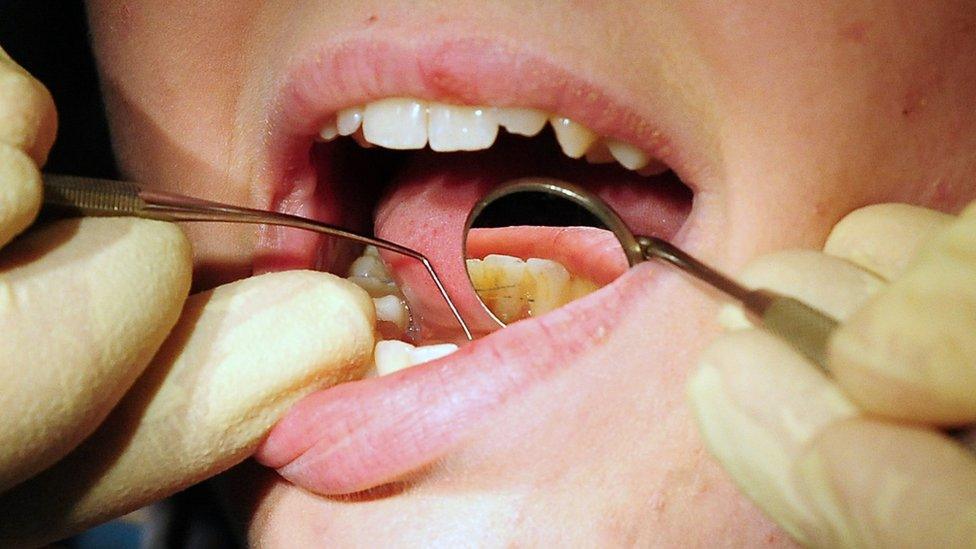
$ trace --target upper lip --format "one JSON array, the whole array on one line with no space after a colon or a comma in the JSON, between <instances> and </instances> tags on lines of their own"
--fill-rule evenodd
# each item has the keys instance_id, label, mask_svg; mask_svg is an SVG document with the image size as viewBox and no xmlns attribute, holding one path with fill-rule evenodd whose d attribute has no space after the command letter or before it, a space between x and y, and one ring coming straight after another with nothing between
<instances>
[{"instance_id":1,"label":"upper lip","mask_svg":"<svg viewBox=\"0 0 976 549\"><path fill-rule=\"evenodd\" d=\"M678 140L682 137L672 111L648 103L640 104L625 101L626 91L615 89L612 82L597 83L576 74L548 56L476 35L463 38L429 38L423 42L385 40L368 35L343 37L309 51L292 66L268 105L269 136L266 147L271 186L252 189L257 203L268 208L293 180L309 175L308 148L328 118L343 108L389 97L404 96L455 104L530 107L573 119L602 135L631 143L663 161L695 191L696 172L705 166L699 159L692 159L693 149Z\"/></svg>"},{"instance_id":2,"label":"upper lip","mask_svg":"<svg viewBox=\"0 0 976 549\"><path fill-rule=\"evenodd\" d=\"M487 337L453 355L391 376L351 383L309 396L274 430L258 455L262 462L279 468L289 478L320 493L340 493L364 489L388 481L433 461L451 448L478 420L513 396L602 343L623 313L639 305L635 296L648 291L648 279L643 266L596 293L544 317L524 322ZM327 118L343 108L394 95L459 104L532 107L571 118L601 134L630 142L664 161L687 182L695 179L688 171L688 151L669 130L667 119L648 112L650 106L627 104L621 98L626 94L578 76L546 56L480 37L398 42L367 36L340 39L309 52L292 68L270 107L270 136L267 147L272 186L255 190L257 203L271 208L296 180L315 176L307 155L313 139ZM609 303L618 315L597 314Z\"/></svg>"}]
</instances>

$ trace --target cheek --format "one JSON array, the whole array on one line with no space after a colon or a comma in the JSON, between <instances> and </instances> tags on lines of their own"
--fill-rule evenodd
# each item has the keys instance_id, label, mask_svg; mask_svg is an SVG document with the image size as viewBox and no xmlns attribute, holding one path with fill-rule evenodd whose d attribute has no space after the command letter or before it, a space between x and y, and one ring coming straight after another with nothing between
<instances>
[{"instance_id":1,"label":"cheek","mask_svg":"<svg viewBox=\"0 0 976 549\"><path fill-rule=\"evenodd\" d=\"M250 150L261 131L244 126L238 121L246 117L259 124L260 118L247 113L240 97L249 32L250 17L260 3L252 0L232 3L178 1L173 2L94 0L87 3L93 42L118 165L123 177L152 187L222 202L246 205L250 204ZM255 238L254 227L205 224L185 226L194 244L196 289L203 289L250 274L250 253Z\"/></svg>"},{"instance_id":2,"label":"cheek","mask_svg":"<svg viewBox=\"0 0 976 549\"><path fill-rule=\"evenodd\" d=\"M228 4L181 1L160 3L142 0L133 2L93 1L89 6L91 29L114 140L122 167L127 175L145 181L151 180L176 191L204 188L222 191L226 184L239 106L238 94L244 73L241 60L248 26L246 17L254 2Z\"/></svg>"},{"instance_id":3,"label":"cheek","mask_svg":"<svg viewBox=\"0 0 976 549\"><path fill-rule=\"evenodd\" d=\"M976 194L971 175L976 167L971 151L976 147L976 114L967 106L976 102L976 66L971 61L976 50L973 16L944 5L935 9L907 4L882 6L852 3L783 8L741 3L731 6L696 3L682 5L687 24L701 38L700 47L722 115L714 129L720 136L724 187L723 196L703 197L712 230L723 235L715 246L724 249L727 265L733 268L758 253L788 247L818 247L838 218L865 204L893 201L914 203L953 212Z\"/></svg>"}]
</instances>

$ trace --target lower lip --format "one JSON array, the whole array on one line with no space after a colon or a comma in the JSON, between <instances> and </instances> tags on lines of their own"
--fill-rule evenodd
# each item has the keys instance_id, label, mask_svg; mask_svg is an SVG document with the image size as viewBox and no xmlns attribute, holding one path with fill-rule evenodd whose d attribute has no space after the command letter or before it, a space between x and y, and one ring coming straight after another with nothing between
<instances>
[{"instance_id":1,"label":"lower lip","mask_svg":"<svg viewBox=\"0 0 976 549\"><path fill-rule=\"evenodd\" d=\"M599 291L540 318L523 321L481 339L444 358L389 375L341 385L306 397L273 429L255 456L260 463L277 469L288 480L315 493L326 495L353 493L392 482L437 460L461 441L467 433L505 403L571 365L587 353L612 342L613 330L642 301L640 297L653 289L657 268L645 263Z\"/></svg>"}]
</instances>

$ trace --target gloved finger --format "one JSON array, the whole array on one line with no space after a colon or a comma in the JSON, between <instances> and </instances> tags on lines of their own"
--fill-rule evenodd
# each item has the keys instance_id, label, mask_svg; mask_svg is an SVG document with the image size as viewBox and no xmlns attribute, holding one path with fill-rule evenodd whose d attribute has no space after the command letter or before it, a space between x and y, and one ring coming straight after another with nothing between
<instances>
[{"instance_id":1,"label":"gloved finger","mask_svg":"<svg viewBox=\"0 0 976 549\"><path fill-rule=\"evenodd\" d=\"M792 467L810 440L827 425L838 420L855 416L858 411L826 377L784 343L763 331L752 329L723 334L705 350L688 386L690 402L706 445L745 493L790 534L800 542L809 541L803 536L812 529L809 503L801 496Z\"/></svg>"},{"instance_id":2,"label":"gloved finger","mask_svg":"<svg viewBox=\"0 0 976 549\"><path fill-rule=\"evenodd\" d=\"M22 151L8 144L0 143L0 249L28 227L34 220L41 206L42 194L41 177L34 162Z\"/></svg>"},{"instance_id":3,"label":"gloved finger","mask_svg":"<svg viewBox=\"0 0 976 549\"><path fill-rule=\"evenodd\" d=\"M147 364L175 322L190 285L191 271L190 244L174 224L129 218L93 219L61 221L23 235L0 253L0 411L0 492L47 467L76 447L102 421Z\"/></svg>"},{"instance_id":4,"label":"gloved finger","mask_svg":"<svg viewBox=\"0 0 976 549\"><path fill-rule=\"evenodd\" d=\"M689 397L703 437L712 454L718 459L745 493L792 535L802 542L809 518L808 505L799 495L792 467L811 438L827 424L859 413L833 382L784 342L761 330L751 329L725 334L712 343L703 354L689 384ZM739 278L746 286L767 288L797 298L839 318L847 317L884 285L878 277L844 260L816 252L799 250L781 252L761 257L749 264ZM720 321L728 327L739 328L751 325L739 307L727 306L721 312Z\"/></svg>"},{"instance_id":5,"label":"gloved finger","mask_svg":"<svg viewBox=\"0 0 976 549\"><path fill-rule=\"evenodd\" d=\"M809 506L815 519L805 525L809 528L802 539L818 547L972 547L976 538L976 462L970 454L949 438L935 431L886 423L882 421L860 418L833 423L815 438L799 460L795 472L802 498Z\"/></svg>"},{"instance_id":6,"label":"gloved finger","mask_svg":"<svg viewBox=\"0 0 976 549\"><path fill-rule=\"evenodd\" d=\"M42 166L55 139L57 128L57 116L53 100L48 90L0 49L0 142L11 145L26 152L38 166Z\"/></svg>"},{"instance_id":7,"label":"gloved finger","mask_svg":"<svg viewBox=\"0 0 976 549\"><path fill-rule=\"evenodd\" d=\"M290 270L242 280L190 298L179 323L147 370L100 429L72 454L47 471L0 496L0 539L3 543L38 544L56 539L159 499L220 472L248 457L273 425L293 403L309 392L363 375L370 362L374 340L375 311L368 295L352 283L326 273Z\"/></svg>"},{"instance_id":8,"label":"gloved finger","mask_svg":"<svg viewBox=\"0 0 976 549\"><path fill-rule=\"evenodd\" d=\"M976 422L976 273L976 204L973 204L957 219L932 239L906 272L856 313L833 336L829 351L829 366L837 381L852 399L862 408L878 415L905 420L952 426Z\"/></svg>"},{"instance_id":9,"label":"gloved finger","mask_svg":"<svg viewBox=\"0 0 976 549\"><path fill-rule=\"evenodd\" d=\"M905 204L877 204L858 209L848 215L833 228L824 246L824 253L845 259L877 275L885 280L893 280L902 274L921 246L939 230L952 222L954 216L926 208Z\"/></svg>"},{"instance_id":10,"label":"gloved finger","mask_svg":"<svg viewBox=\"0 0 976 549\"><path fill-rule=\"evenodd\" d=\"M750 288L765 288L800 300L816 307L839 320L845 319L866 302L868 298L883 287L883 280L845 260L808 250L788 250L762 256L749 263L737 278L741 283ZM738 329L753 326L741 306L734 304L725 304L719 311L719 322L727 329Z\"/></svg>"}]
</instances>

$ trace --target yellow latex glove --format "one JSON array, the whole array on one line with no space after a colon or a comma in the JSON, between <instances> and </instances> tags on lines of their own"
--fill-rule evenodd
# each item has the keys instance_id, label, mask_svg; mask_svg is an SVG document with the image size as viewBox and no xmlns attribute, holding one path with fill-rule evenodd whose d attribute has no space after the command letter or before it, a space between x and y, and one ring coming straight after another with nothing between
<instances>
[{"instance_id":1,"label":"yellow latex glove","mask_svg":"<svg viewBox=\"0 0 976 549\"><path fill-rule=\"evenodd\" d=\"M249 456L271 426L297 399L313 390L363 374L372 353L374 312L370 298L353 284L328 274L300 271L277 273L240 281L188 298L192 266L190 244L175 224L127 218L63 220L23 233L38 212L42 191L39 170L55 137L57 115L47 90L0 50L0 417L0 546L41 544L127 512L225 470Z\"/></svg>"},{"instance_id":2,"label":"yellow latex glove","mask_svg":"<svg viewBox=\"0 0 976 549\"><path fill-rule=\"evenodd\" d=\"M796 251L763 256L746 269L742 278L748 286L769 288L803 299L844 321L829 343L829 378L785 344L759 329L749 327L741 311L728 306L719 318L731 330L705 350L689 385L689 396L706 444L748 496L803 545L826 547L976 547L976 455L942 431L976 424L976 202L958 218L917 207L892 204L871 206L850 214L833 229L823 253Z\"/></svg>"}]
</instances>

